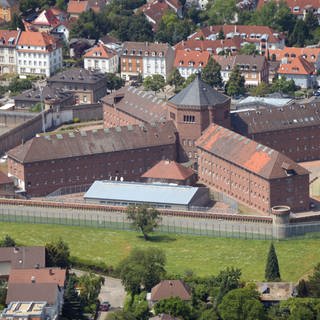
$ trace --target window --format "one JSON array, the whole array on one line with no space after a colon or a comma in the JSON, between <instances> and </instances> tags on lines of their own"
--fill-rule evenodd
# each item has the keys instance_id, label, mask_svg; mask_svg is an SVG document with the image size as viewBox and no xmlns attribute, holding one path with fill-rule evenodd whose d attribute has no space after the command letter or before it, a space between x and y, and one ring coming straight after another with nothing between
<instances>
[{"instance_id":1,"label":"window","mask_svg":"<svg viewBox=\"0 0 320 320\"><path fill-rule=\"evenodd\" d=\"M184 115L183 117L183 121L186 123L195 123L195 116L191 115Z\"/></svg>"},{"instance_id":2,"label":"window","mask_svg":"<svg viewBox=\"0 0 320 320\"><path fill-rule=\"evenodd\" d=\"M176 118L175 114L172 112L170 112L170 119L175 120Z\"/></svg>"}]
</instances>

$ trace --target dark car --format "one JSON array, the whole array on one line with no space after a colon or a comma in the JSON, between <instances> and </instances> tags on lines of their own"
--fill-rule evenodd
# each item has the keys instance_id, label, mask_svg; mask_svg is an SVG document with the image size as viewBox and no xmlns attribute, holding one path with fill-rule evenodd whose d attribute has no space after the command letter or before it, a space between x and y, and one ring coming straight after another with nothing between
<instances>
[{"instance_id":1,"label":"dark car","mask_svg":"<svg viewBox=\"0 0 320 320\"><path fill-rule=\"evenodd\" d=\"M99 309L99 311L107 311L109 310L111 306L109 302L108 301L104 301L100 304Z\"/></svg>"}]
</instances>

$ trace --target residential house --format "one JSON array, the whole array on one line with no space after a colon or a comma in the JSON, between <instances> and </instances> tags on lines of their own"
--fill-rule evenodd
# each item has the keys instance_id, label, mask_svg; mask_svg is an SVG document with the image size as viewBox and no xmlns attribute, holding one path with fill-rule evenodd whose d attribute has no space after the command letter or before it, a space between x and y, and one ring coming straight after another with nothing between
<instances>
[{"instance_id":1,"label":"residential house","mask_svg":"<svg viewBox=\"0 0 320 320\"><path fill-rule=\"evenodd\" d=\"M179 185L194 185L196 181L196 176L195 171L190 168L184 166L174 161L166 160L162 160L156 164L148 170L141 176L140 180L144 182L154 183L158 182L163 183L171 183Z\"/></svg>"},{"instance_id":2,"label":"residential house","mask_svg":"<svg viewBox=\"0 0 320 320\"><path fill-rule=\"evenodd\" d=\"M51 315L51 319L57 319L57 316L61 313L62 309L63 299L63 292L57 284L53 283L38 283L32 278L30 283L8 283L6 302L9 306L10 303L17 302L17 303L21 302L23 303L32 301L37 302L41 302L46 303L46 312Z\"/></svg>"},{"instance_id":3,"label":"residential house","mask_svg":"<svg viewBox=\"0 0 320 320\"><path fill-rule=\"evenodd\" d=\"M196 73L200 71L206 66L208 62L210 57L210 53L207 51L200 52L193 50L194 51L184 50L176 50L174 65L174 67L178 69L182 77L187 78L192 74Z\"/></svg>"},{"instance_id":4,"label":"residential house","mask_svg":"<svg viewBox=\"0 0 320 320\"><path fill-rule=\"evenodd\" d=\"M99 39L99 42L109 48L116 51L119 55L120 55L122 47L122 42L118 39L114 37L109 35L110 34L107 34L105 35Z\"/></svg>"},{"instance_id":5,"label":"residential house","mask_svg":"<svg viewBox=\"0 0 320 320\"><path fill-rule=\"evenodd\" d=\"M54 320L58 318L58 313L55 313L53 309L50 307L46 301L14 301L9 303L9 305L4 309L0 315L0 320L26 320L24 319L33 320Z\"/></svg>"},{"instance_id":6,"label":"residential house","mask_svg":"<svg viewBox=\"0 0 320 320\"><path fill-rule=\"evenodd\" d=\"M175 50L192 50L204 52L205 50L211 54L216 55L220 54L223 55L236 55L241 48L243 40L239 37L233 37L235 38L218 40L194 39L183 40L175 45Z\"/></svg>"},{"instance_id":7,"label":"residential house","mask_svg":"<svg viewBox=\"0 0 320 320\"><path fill-rule=\"evenodd\" d=\"M75 104L90 104L98 102L101 98L107 94L106 75L102 73L94 71L87 70L82 68L72 68L61 72L47 79L47 82L50 87L54 89L59 89L68 92L72 93L75 97Z\"/></svg>"},{"instance_id":8,"label":"residential house","mask_svg":"<svg viewBox=\"0 0 320 320\"><path fill-rule=\"evenodd\" d=\"M309 192L309 172L291 159L277 151L225 128L224 128L213 123L196 142L198 150L198 169L199 181L203 183L207 186L219 192L223 193L248 206L265 213L270 213L271 207L279 205L286 205L290 207L293 212L308 210L310 201Z\"/></svg>"},{"instance_id":9,"label":"residential house","mask_svg":"<svg viewBox=\"0 0 320 320\"><path fill-rule=\"evenodd\" d=\"M268 49L282 49L285 45L285 39L284 35L275 31L271 28L267 26L247 25L215 25L202 28L198 31L188 37L188 39L197 40L203 39L212 40L217 40L220 32L223 32L225 39L231 39L235 37L241 37L243 41L242 46L246 43L252 43L256 45L257 50L259 50L261 54L265 54Z\"/></svg>"},{"instance_id":10,"label":"residential house","mask_svg":"<svg viewBox=\"0 0 320 320\"><path fill-rule=\"evenodd\" d=\"M226 82L228 81L231 73L235 66L238 66L241 72L245 79L245 86L256 86L263 82L268 83L269 79L269 73L268 62L265 56L255 55L238 55L236 56L226 56L228 57L220 56L215 56L214 58L221 66L221 73L223 81Z\"/></svg>"},{"instance_id":11,"label":"residential house","mask_svg":"<svg viewBox=\"0 0 320 320\"><path fill-rule=\"evenodd\" d=\"M191 290L190 288L184 281L180 280L162 280L162 281L152 288L150 293L147 294L147 300L151 307L152 306L156 303L161 300L166 299L173 297L179 297L181 300L186 301L191 301Z\"/></svg>"},{"instance_id":12,"label":"residential house","mask_svg":"<svg viewBox=\"0 0 320 320\"><path fill-rule=\"evenodd\" d=\"M40 32L22 31L17 44L17 72L20 76L35 75L49 77L60 69L62 68L62 46L54 37L44 32Z\"/></svg>"},{"instance_id":13,"label":"residential house","mask_svg":"<svg viewBox=\"0 0 320 320\"><path fill-rule=\"evenodd\" d=\"M162 159L176 160L177 154L177 144L176 129L172 122L136 125L87 131L80 131L64 133L40 135L8 151L8 168L9 176L13 176L18 187L31 195L38 196L46 195L62 187L91 185L96 180L109 179L116 176L122 177L127 181L138 180L142 174L156 163Z\"/></svg>"},{"instance_id":14,"label":"residential house","mask_svg":"<svg viewBox=\"0 0 320 320\"><path fill-rule=\"evenodd\" d=\"M106 5L106 1L100 0L69 0L67 9L67 13L69 14L71 19L78 19L81 14L82 13L87 11L90 9L97 13L101 11Z\"/></svg>"},{"instance_id":15,"label":"residential house","mask_svg":"<svg viewBox=\"0 0 320 320\"><path fill-rule=\"evenodd\" d=\"M121 75L124 79L129 80L136 79L140 73L144 77L156 74L161 74L166 80L172 70L174 59L174 52L172 48L169 44L160 43L138 42L124 42L121 57Z\"/></svg>"},{"instance_id":16,"label":"residential house","mask_svg":"<svg viewBox=\"0 0 320 320\"><path fill-rule=\"evenodd\" d=\"M278 50L269 50L268 56L271 61L276 61L284 63L287 63L300 56L306 60L310 63L314 64L314 66L316 70L320 70L320 48L312 48L304 47L306 48L287 47L282 48L284 49Z\"/></svg>"},{"instance_id":17,"label":"residential house","mask_svg":"<svg viewBox=\"0 0 320 320\"><path fill-rule=\"evenodd\" d=\"M19 12L19 2L16 0L1 0L0 3L0 20L1 20L6 23L11 21L13 17L14 14Z\"/></svg>"},{"instance_id":18,"label":"residential house","mask_svg":"<svg viewBox=\"0 0 320 320\"><path fill-rule=\"evenodd\" d=\"M285 63L281 63L278 70L278 75L282 77L283 76L288 80L294 80L296 86L303 88L312 88L316 86L316 77L314 64L309 62L301 56L299 56Z\"/></svg>"},{"instance_id":19,"label":"residential house","mask_svg":"<svg viewBox=\"0 0 320 320\"><path fill-rule=\"evenodd\" d=\"M96 44L96 40L92 39L78 38L71 38L69 41L69 54L71 58L73 58L77 59L82 58L83 54L85 54L85 51L89 49Z\"/></svg>"},{"instance_id":20,"label":"residential house","mask_svg":"<svg viewBox=\"0 0 320 320\"><path fill-rule=\"evenodd\" d=\"M17 72L16 47L17 43L20 36L20 31L10 30L0 30L0 74L15 73Z\"/></svg>"},{"instance_id":21,"label":"residential house","mask_svg":"<svg viewBox=\"0 0 320 320\"><path fill-rule=\"evenodd\" d=\"M159 28L159 24L164 14L170 10L174 11L180 17L182 17L182 10L183 6L181 4L179 0L153 0L149 1L141 7L139 9L140 12L143 12L147 19L151 24L154 32L155 31Z\"/></svg>"},{"instance_id":22,"label":"residential house","mask_svg":"<svg viewBox=\"0 0 320 320\"><path fill-rule=\"evenodd\" d=\"M312 12L318 19L320 24L320 4L318 0L285 0L285 2L293 14L297 16L297 17L304 20L308 12ZM257 7L258 8L260 9L264 4L270 1L271 0L258 0Z\"/></svg>"},{"instance_id":23,"label":"residential house","mask_svg":"<svg viewBox=\"0 0 320 320\"><path fill-rule=\"evenodd\" d=\"M97 45L87 51L84 56L84 68L88 70L95 71L99 71L103 73L117 73L119 65L119 58L116 51L109 48L101 43L98 43Z\"/></svg>"},{"instance_id":24,"label":"residential house","mask_svg":"<svg viewBox=\"0 0 320 320\"><path fill-rule=\"evenodd\" d=\"M45 247L2 247L0 250L0 278L8 278L10 273L12 269L24 269L37 268L37 267L41 268L45 267Z\"/></svg>"}]
</instances>

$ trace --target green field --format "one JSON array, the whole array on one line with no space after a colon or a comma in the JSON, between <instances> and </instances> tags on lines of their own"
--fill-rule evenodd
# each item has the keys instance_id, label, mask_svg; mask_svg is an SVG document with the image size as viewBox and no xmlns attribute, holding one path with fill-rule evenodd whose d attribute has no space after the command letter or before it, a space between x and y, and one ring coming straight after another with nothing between
<instances>
[{"instance_id":1,"label":"green field","mask_svg":"<svg viewBox=\"0 0 320 320\"><path fill-rule=\"evenodd\" d=\"M169 234L155 234L153 240L146 242L135 232L115 231L107 229L50 225L42 225L7 223L0 223L0 238L7 234L13 237L19 244L30 245L42 245L51 240L60 237L69 244L72 255L82 259L93 261L102 261L109 265L116 266L118 262L128 254L132 248L155 247L162 248L167 254L167 270L171 273L182 273L186 270L192 270L200 276L215 274L225 267L230 266L241 268L244 280L263 280L265 263L270 242L259 240L243 240ZM274 243L278 256L282 278L286 281L296 281L301 277L312 270L313 266L320 261L320 239L300 239L302 240L279 241Z\"/></svg>"}]
</instances>

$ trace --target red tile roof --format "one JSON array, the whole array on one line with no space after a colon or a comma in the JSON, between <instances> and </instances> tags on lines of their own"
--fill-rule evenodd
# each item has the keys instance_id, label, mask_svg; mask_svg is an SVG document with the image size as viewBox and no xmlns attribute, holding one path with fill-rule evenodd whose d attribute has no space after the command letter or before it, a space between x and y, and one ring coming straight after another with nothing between
<instances>
[{"instance_id":1,"label":"red tile roof","mask_svg":"<svg viewBox=\"0 0 320 320\"><path fill-rule=\"evenodd\" d=\"M297 15L302 14L304 9L307 8L311 8L311 7L316 9L320 8L320 1L318 0L285 0L285 2L290 9L291 9L292 13ZM257 8L260 9L266 3L270 1L271 0L258 0ZM295 10L293 10L295 8L297 9ZM299 7L299 10L297 10L298 9Z\"/></svg>"},{"instance_id":2,"label":"red tile roof","mask_svg":"<svg viewBox=\"0 0 320 320\"><path fill-rule=\"evenodd\" d=\"M70 14L80 14L86 11L88 7L88 1L84 0L70 0L68 4L67 12Z\"/></svg>"},{"instance_id":3,"label":"red tile roof","mask_svg":"<svg viewBox=\"0 0 320 320\"><path fill-rule=\"evenodd\" d=\"M43 47L47 50L49 50L49 51L53 49L53 45L57 45L58 41L52 36L44 32L43 32L22 31L18 43L18 45L28 46L32 46Z\"/></svg>"},{"instance_id":4,"label":"red tile roof","mask_svg":"<svg viewBox=\"0 0 320 320\"><path fill-rule=\"evenodd\" d=\"M172 297L178 297L183 300L187 301L191 300L191 291L187 284L186 284L181 280L163 280L158 284L152 288L151 293L151 301L158 301L164 299L166 299Z\"/></svg>"},{"instance_id":5,"label":"red tile roof","mask_svg":"<svg viewBox=\"0 0 320 320\"><path fill-rule=\"evenodd\" d=\"M213 54L217 54L221 51L228 49L232 49L232 51L236 51L240 50L241 46L241 44L243 41L240 37L236 37L232 39L218 40L199 40L191 39L184 41L182 41L175 45L175 49L178 50L190 50L203 51L207 51Z\"/></svg>"},{"instance_id":6,"label":"red tile roof","mask_svg":"<svg viewBox=\"0 0 320 320\"><path fill-rule=\"evenodd\" d=\"M100 43L98 44L87 51L84 56L86 58L92 58L109 59L113 57L118 54L115 51L107 47Z\"/></svg>"},{"instance_id":7,"label":"red tile roof","mask_svg":"<svg viewBox=\"0 0 320 320\"><path fill-rule=\"evenodd\" d=\"M189 178L193 175L194 175L194 171L190 168L187 168L180 164L174 161L166 160L162 160L155 165L147 171L142 175L142 178L154 178L158 179L179 180L185 180Z\"/></svg>"},{"instance_id":8,"label":"red tile roof","mask_svg":"<svg viewBox=\"0 0 320 320\"><path fill-rule=\"evenodd\" d=\"M276 60L276 61L280 61L284 58L285 58L289 61L296 57L301 56L307 60L308 62L315 63L320 57L320 48L303 48L289 47L285 47L282 49L269 50L269 54L271 61L272 59L273 54Z\"/></svg>"},{"instance_id":9,"label":"red tile roof","mask_svg":"<svg viewBox=\"0 0 320 320\"><path fill-rule=\"evenodd\" d=\"M197 51L193 50L189 51L190 50L176 50L175 57L174 66L177 67L189 67L191 62L193 64L191 65L195 68L201 67L205 67L207 64L210 57L210 53L206 51L202 52Z\"/></svg>"},{"instance_id":10,"label":"red tile roof","mask_svg":"<svg viewBox=\"0 0 320 320\"><path fill-rule=\"evenodd\" d=\"M308 171L284 155L275 150L258 143L232 131L217 125L212 124L196 142L197 147L218 157L236 165L266 179L273 179L287 177L286 169L288 165L295 171L297 175L305 175L310 173Z\"/></svg>"},{"instance_id":11,"label":"red tile roof","mask_svg":"<svg viewBox=\"0 0 320 320\"><path fill-rule=\"evenodd\" d=\"M53 13L51 9L47 9L49 10L43 10L37 18L31 23L32 25L43 26L49 26L53 27L57 26L60 22L56 16Z\"/></svg>"},{"instance_id":12,"label":"red tile roof","mask_svg":"<svg viewBox=\"0 0 320 320\"><path fill-rule=\"evenodd\" d=\"M305 59L301 57L296 57L298 58L295 58L289 62L280 64L278 71L279 74L291 74L308 75L312 74L315 72L315 68L313 64L309 62Z\"/></svg>"},{"instance_id":13,"label":"red tile roof","mask_svg":"<svg viewBox=\"0 0 320 320\"><path fill-rule=\"evenodd\" d=\"M0 40L3 40L1 41L0 42L0 47L5 46L5 47L9 46L10 47L16 47L20 31L12 30L0 30ZM11 43L9 43L9 39L13 39L15 40Z\"/></svg>"},{"instance_id":14,"label":"red tile roof","mask_svg":"<svg viewBox=\"0 0 320 320\"><path fill-rule=\"evenodd\" d=\"M6 174L1 171L0 172L0 185L3 184L13 184L13 182L12 178L8 177Z\"/></svg>"},{"instance_id":15,"label":"red tile roof","mask_svg":"<svg viewBox=\"0 0 320 320\"><path fill-rule=\"evenodd\" d=\"M36 283L53 283L63 287L65 283L66 277L66 270L58 268L40 268L38 269L34 268L32 269L15 269L11 270L9 277L9 283L31 283L33 278Z\"/></svg>"},{"instance_id":16,"label":"red tile roof","mask_svg":"<svg viewBox=\"0 0 320 320\"><path fill-rule=\"evenodd\" d=\"M160 22L164 14L169 10L170 10L170 6L164 1L160 1L156 0L155 1L146 3L146 4L141 7L140 10L150 19L154 21L153 23L157 26Z\"/></svg>"}]
</instances>

